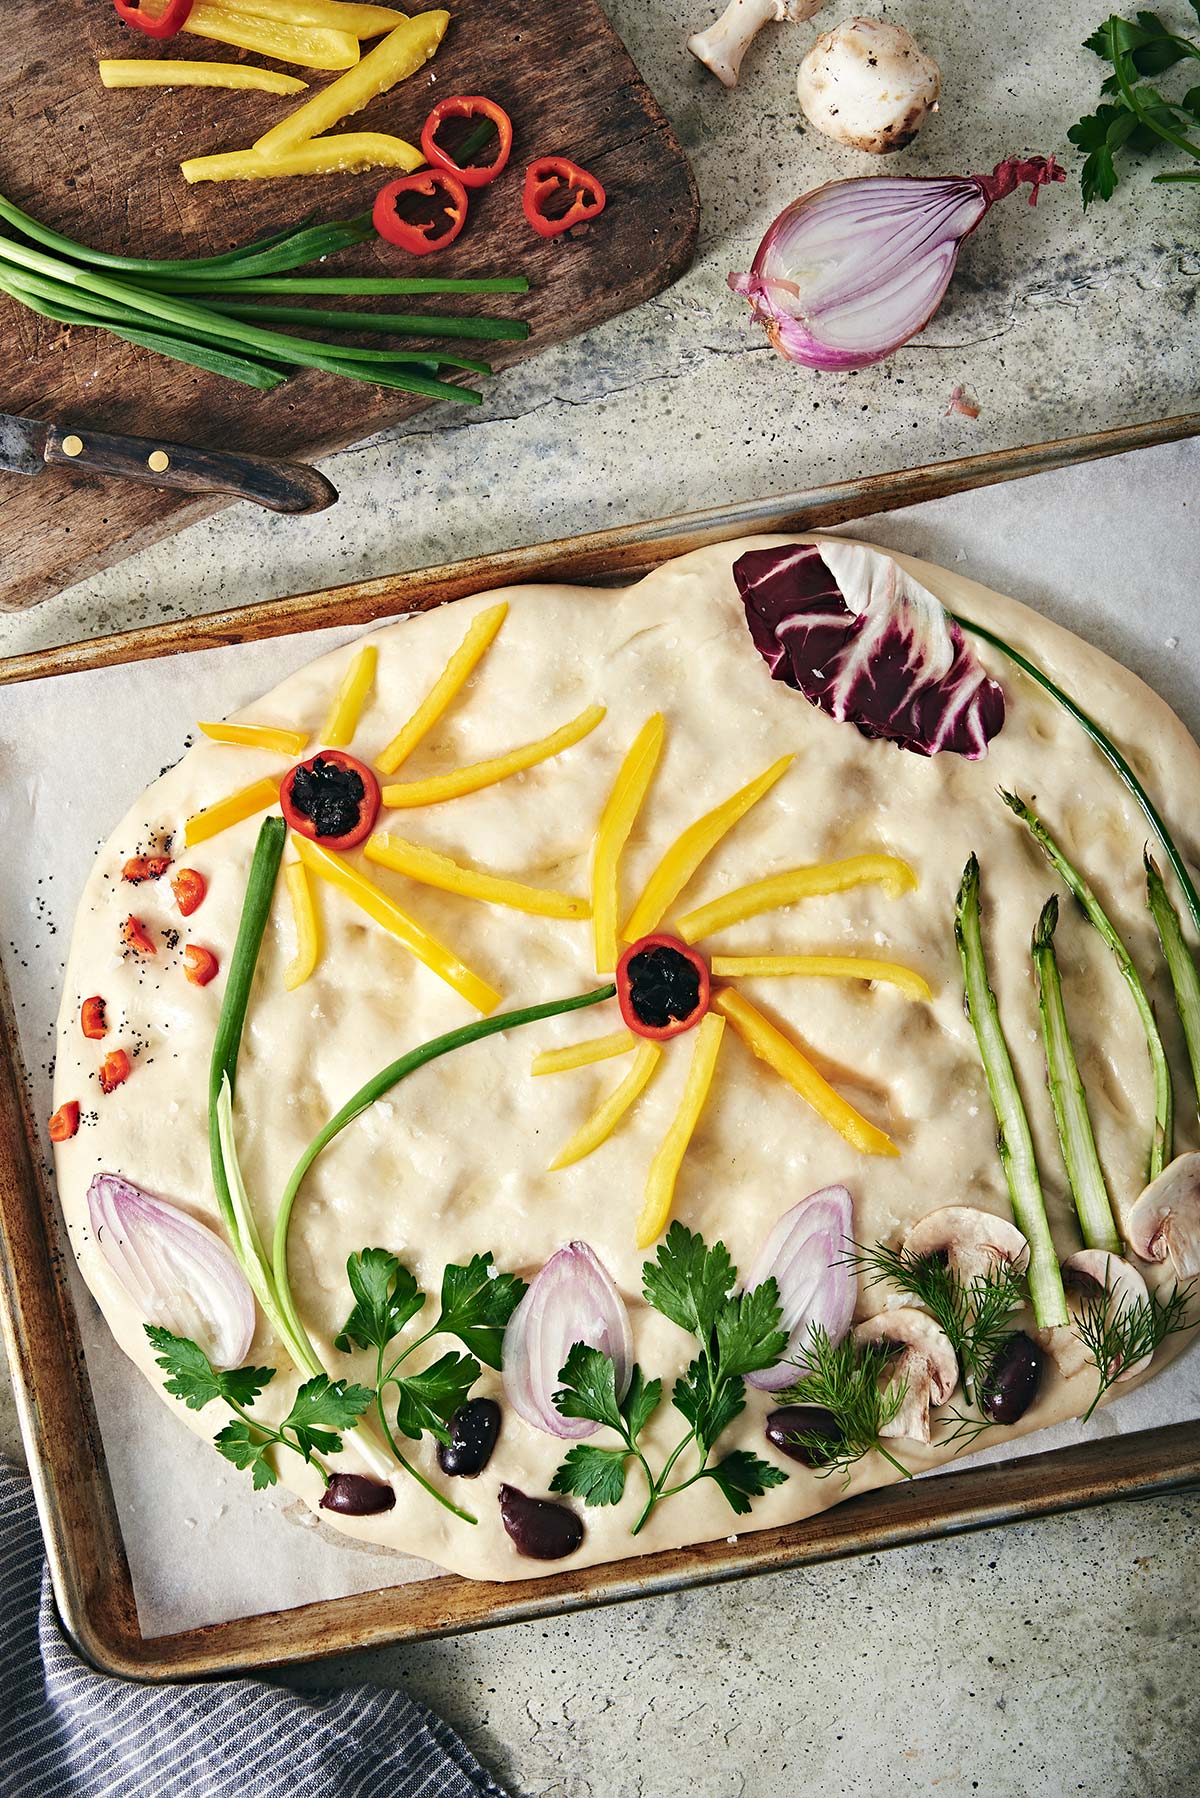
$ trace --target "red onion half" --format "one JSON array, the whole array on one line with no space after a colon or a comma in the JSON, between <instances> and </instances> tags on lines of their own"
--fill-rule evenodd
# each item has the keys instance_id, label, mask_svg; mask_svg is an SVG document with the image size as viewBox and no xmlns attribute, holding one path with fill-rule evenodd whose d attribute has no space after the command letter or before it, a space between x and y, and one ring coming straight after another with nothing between
<instances>
[{"instance_id":1,"label":"red onion half","mask_svg":"<svg viewBox=\"0 0 1200 1798\"><path fill-rule=\"evenodd\" d=\"M728 275L730 289L747 299L774 347L787 359L820 370L855 370L887 357L926 326L941 303L954 271L960 247L994 203L1030 183L1032 205L1042 185L1066 179L1053 157L1003 160L990 175L945 178L870 176L829 183L798 198L778 216L762 240L749 273Z\"/></svg>"},{"instance_id":2,"label":"red onion half","mask_svg":"<svg viewBox=\"0 0 1200 1798\"><path fill-rule=\"evenodd\" d=\"M782 1309L782 1327L790 1332L785 1358L773 1367L746 1375L747 1383L761 1390L776 1391L793 1384L805 1365L805 1346L815 1325L825 1330L833 1346L840 1342L850 1328L857 1292L856 1274L845 1260L852 1238L852 1200L848 1189L839 1185L822 1189L803 1200L782 1215L767 1238L746 1279L747 1291L773 1276L778 1284Z\"/></svg>"},{"instance_id":3,"label":"red onion half","mask_svg":"<svg viewBox=\"0 0 1200 1798\"><path fill-rule=\"evenodd\" d=\"M245 1362L255 1329L255 1306L251 1288L229 1249L214 1233L174 1205L146 1193L118 1176L102 1173L93 1177L87 1194L91 1223L97 1245L114 1274L146 1319L198 1344L216 1368L232 1368Z\"/></svg>"},{"instance_id":4,"label":"red onion half","mask_svg":"<svg viewBox=\"0 0 1200 1798\"><path fill-rule=\"evenodd\" d=\"M522 1418L532 1426L556 1437L578 1439L594 1434L599 1425L586 1420L565 1418L553 1405L553 1393L562 1386L559 1376L574 1343L583 1342L609 1356L614 1364L618 1400L624 1397L631 1377L633 1354L632 1334L625 1305L610 1276L587 1243L574 1242L557 1251L534 1278L506 1326L502 1353L503 1383L507 1399Z\"/></svg>"}]
</instances>

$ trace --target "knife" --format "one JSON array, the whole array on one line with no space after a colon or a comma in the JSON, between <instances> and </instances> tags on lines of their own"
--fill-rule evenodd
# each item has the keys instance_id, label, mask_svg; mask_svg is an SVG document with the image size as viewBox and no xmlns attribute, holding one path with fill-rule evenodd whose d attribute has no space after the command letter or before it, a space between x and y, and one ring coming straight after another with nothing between
<instances>
[{"instance_id":1,"label":"knife","mask_svg":"<svg viewBox=\"0 0 1200 1798\"><path fill-rule=\"evenodd\" d=\"M310 466L239 453L206 450L170 442L104 433L87 428L68 429L29 417L0 413L0 469L23 475L38 475L48 466L71 468L90 475L114 476L166 488L227 494L281 513L307 513L325 509L336 501L339 493L325 477Z\"/></svg>"}]
</instances>

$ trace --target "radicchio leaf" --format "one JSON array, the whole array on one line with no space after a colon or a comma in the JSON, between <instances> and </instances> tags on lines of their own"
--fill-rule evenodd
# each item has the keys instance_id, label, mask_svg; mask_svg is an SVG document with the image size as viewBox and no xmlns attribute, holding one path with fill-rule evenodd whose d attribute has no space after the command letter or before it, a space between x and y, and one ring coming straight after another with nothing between
<instances>
[{"instance_id":1,"label":"radicchio leaf","mask_svg":"<svg viewBox=\"0 0 1200 1798\"><path fill-rule=\"evenodd\" d=\"M937 600L889 557L858 544L828 541L745 552L732 568L754 642L776 679L783 680L836 720L852 722L864 736L882 738L927 757L946 750L973 760L986 755L988 741L1003 728L1005 696L972 653L961 629Z\"/></svg>"}]
</instances>

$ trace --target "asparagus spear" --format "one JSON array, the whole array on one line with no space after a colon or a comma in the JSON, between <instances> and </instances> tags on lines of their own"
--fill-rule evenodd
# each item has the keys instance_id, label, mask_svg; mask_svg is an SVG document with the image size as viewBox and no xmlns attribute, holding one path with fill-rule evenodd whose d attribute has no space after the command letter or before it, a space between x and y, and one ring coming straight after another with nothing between
<instances>
[{"instance_id":1,"label":"asparagus spear","mask_svg":"<svg viewBox=\"0 0 1200 1798\"><path fill-rule=\"evenodd\" d=\"M1061 978L1053 940L1059 911L1057 896L1045 903L1033 936L1031 950L1038 988L1040 1017L1047 1064L1049 1089L1061 1148L1086 1247L1119 1254L1122 1248L1095 1142L1084 1086L1079 1072L1065 1012Z\"/></svg>"},{"instance_id":2,"label":"asparagus spear","mask_svg":"<svg viewBox=\"0 0 1200 1798\"><path fill-rule=\"evenodd\" d=\"M999 1130L999 1152L1009 1190L1015 1221L1028 1241L1030 1253L1028 1276L1030 1297L1038 1325L1043 1328L1068 1324L1068 1314L1058 1259L1049 1227L1030 1129L987 972L980 917L980 873L977 858L972 854L965 868L956 903L955 933L964 972L968 1016L974 1029Z\"/></svg>"},{"instance_id":3,"label":"asparagus spear","mask_svg":"<svg viewBox=\"0 0 1200 1798\"><path fill-rule=\"evenodd\" d=\"M1179 914L1168 895L1161 874L1147 850L1144 856L1147 879L1148 904L1157 929L1174 992L1177 1011L1183 1031L1197 1094L1200 1098L1200 974L1184 938Z\"/></svg>"}]
</instances>

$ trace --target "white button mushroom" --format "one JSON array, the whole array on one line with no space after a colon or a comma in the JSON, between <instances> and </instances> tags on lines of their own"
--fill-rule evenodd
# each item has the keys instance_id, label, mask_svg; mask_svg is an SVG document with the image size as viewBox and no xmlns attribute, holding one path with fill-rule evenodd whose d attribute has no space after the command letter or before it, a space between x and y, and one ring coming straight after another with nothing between
<instances>
[{"instance_id":1,"label":"white button mushroom","mask_svg":"<svg viewBox=\"0 0 1200 1798\"><path fill-rule=\"evenodd\" d=\"M1129 1245L1143 1260L1161 1262L1170 1259L1177 1279L1182 1282L1200 1274L1200 1153L1192 1152L1177 1156L1143 1192L1130 1211L1127 1233Z\"/></svg>"},{"instance_id":2,"label":"white button mushroom","mask_svg":"<svg viewBox=\"0 0 1200 1798\"><path fill-rule=\"evenodd\" d=\"M930 1410L947 1402L958 1384L958 1362L949 1337L926 1313L912 1307L899 1307L878 1314L855 1327L853 1335L857 1344L883 1343L895 1352L884 1379L889 1383L904 1381L905 1393L897 1416L882 1429L880 1436L930 1442Z\"/></svg>"},{"instance_id":3,"label":"white button mushroom","mask_svg":"<svg viewBox=\"0 0 1200 1798\"><path fill-rule=\"evenodd\" d=\"M1110 1315L1115 1318L1122 1310L1148 1302L1148 1290L1140 1273L1126 1260L1106 1251L1085 1249L1069 1256L1062 1264L1063 1280L1069 1307L1076 1312L1081 1298L1095 1297L1107 1291ZM1070 1378L1086 1367L1093 1365L1090 1352L1073 1326L1059 1326L1040 1331L1037 1338L1053 1359L1064 1378ZM1118 1380L1127 1380L1146 1370L1153 1356L1144 1356L1130 1366L1108 1370Z\"/></svg>"},{"instance_id":4,"label":"white button mushroom","mask_svg":"<svg viewBox=\"0 0 1200 1798\"><path fill-rule=\"evenodd\" d=\"M820 9L825 0L729 0L729 4L718 20L706 31L692 35L687 41L687 48L729 88L736 86L743 57L755 37L765 24L772 22L800 23L810 18Z\"/></svg>"},{"instance_id":5,"label":"white button mushroom","mask_svg":"<svg viewBox=\"0 0 1200 1798\"><path fill-rule=\"evenodd\" d=\"M802 111L815 128L852 148L878 155L899 151L914 140L928 112L937 108L941 77L937 63L924 54L906 29L894 23L856 16L820 36L801 62L796 87Z\"/></svg>"},{"instance_id":6,"label":"white button mushroom","mask_svg":"<svg viewBox=\"0 0 1200 1798\"><path fill-rule=\"evenodd\" d=\"M974 1207L947 1206L929 1213L910 1230L904 1242L905 1253L920 1258L944 1256L951 1270L967 1288L974 1280L984 1278L999 1264L1009 1263L1016 1272L1023 1272L1028 1265L1029 1249L1023 1234L1008 1220Z\"/></svg>"}]
</instances>

